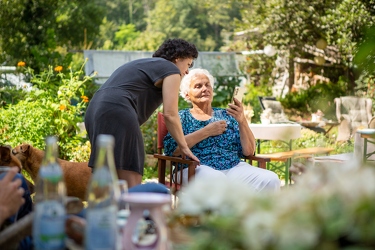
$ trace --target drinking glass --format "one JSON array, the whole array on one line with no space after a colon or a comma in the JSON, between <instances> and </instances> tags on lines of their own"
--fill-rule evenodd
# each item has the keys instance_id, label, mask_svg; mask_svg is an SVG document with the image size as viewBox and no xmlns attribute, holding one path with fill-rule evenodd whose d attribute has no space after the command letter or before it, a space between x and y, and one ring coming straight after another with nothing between
<instances>
[{"instance_id":1,"label":"drinking glass","mask_svg":"<svg viewBox=\"0 0 375 250\"><path fill-rule=\"evenodd\" d=\"M123 210L127 210L129 209L129 205L128 203L124 201L123 196L128 193L128 186L126 180L118 180L118 183L120 191L120 196L121 194L118 204L119 208L118 206L119 211Z\"/></svg>"},{"instance_id":2,"label":"drinking glass","mask_svg":"<svg viewBox=\"0 0 375 250\"><path fill-rule=\"evenodd\" d=\"M213 111L212 122L221 121L221 120L225 120L228 125L229 125L230 122L229 121L225 119L224 112L226 112L226 110L224 109L218 109L220 110L215 110Z\"/></svg>"},{"instance_id":3,"label":"drinking glass","mask_svg":"<svg viewBox=\"0 0 375 250\"><path fill-rule=\"evenodd\" d=\"M120 191L120 197L118 201L118 208L117 221L117 225L119 230L118 245L120 245L121 247L124 229L127 223L128 217L130 216L130 212L129 205L124 199L124 194L125 196L128 192L128 186L126 180L118 180L118 183Z\"/></svg>"}]
</instances>

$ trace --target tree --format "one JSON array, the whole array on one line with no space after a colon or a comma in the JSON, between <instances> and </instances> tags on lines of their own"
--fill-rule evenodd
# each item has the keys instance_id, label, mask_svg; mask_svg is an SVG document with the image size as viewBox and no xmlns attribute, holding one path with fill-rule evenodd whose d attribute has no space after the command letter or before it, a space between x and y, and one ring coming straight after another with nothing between
<instances>
[{"instance_id":1,"label":"tree","mask_svg":"<svg viewBox=\"0 0 375 250\"><path fill-rule=\"evenodd\" d=\"M62 60L61 54L56 52L56 48L61 47L66 50L77 49L87 45L87 41L94 41L99 31L98 27L102 21L105 13L103 6L98 5L97 1L81 0L62 0L57 2L50 0L19 0L9 1L1 0L0 17L0 46L1 53L0 58L1 62L5 61L9 64L16 64L17 61L26 61L28 65L37 70L48 67L49 63L53 65L56 60Z\"/></svg>"},{"instance_id":2,"label":"tree","mask_svg":"<svg viewBox=\"0 0 375 250\"><path fill-rule=\"evenodd\" d=\"M219 0L211 0L207 1L189 0L184 1L176 0L157 0L154 9L151 10L147 18L147 27L143 34L136 40L126 45L127 48L143 50L144 39L151 40L157 47L167 38L177 37L185 39L193 43L202 51L208 51L219 50L223 45L222 30L233 31L234 27L231 23L231 19L240 17L238 4L235 4L230 8L232 2L234 3L237 1ZM158 48L152 46L152 50ZM148 50L151 47L147 46Z\"/></svg>"},{"instance_id":3,"label":"tree","mask_svg":"<svg viewBox=\"0 0 375 250\"><path fill-rule=\"evenodd\" d=\"M275 46L280 50L285 50L289 51L289 81L290 88L293 83L293 59L297 56L301 57L307 53L303 49L304 45L308 45L315 46L316 42L321 39L325 40L330 45L336 46L342 55L341 65L345 67L347 74L350 78L352 88L354 87L352 56L356 53L358 42L363 36L363 28L374 23L375 17L369 9L373 1L341 0L304 0L298 1L276 0L242 0L242 16L243 22L239 23L237 27L240 30L253 30L257 29L260 35L252 36L255 40L246 44L253 49L262 49L267 44L271 44Z\"/></svg>"}]
</instances>

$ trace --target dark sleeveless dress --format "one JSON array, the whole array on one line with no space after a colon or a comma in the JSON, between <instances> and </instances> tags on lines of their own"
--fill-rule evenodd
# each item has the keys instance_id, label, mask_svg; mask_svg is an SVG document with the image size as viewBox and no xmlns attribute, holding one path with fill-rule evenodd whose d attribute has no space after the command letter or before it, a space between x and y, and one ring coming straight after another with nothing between
<instances>
[{"instance_id":1,"label":"dark sleeveless dress","mask_svg":"<svg viewBox=\"0 0 375 250\"><path fill-rule=\"evenodd\" d=\"M143 138L140 127L162 103L162 89L154 86L154 83L170 75L181 73L175 64L162 58L146 58L132 61L125 64L118 68L100 88L95 94L90 102L85 115L85 125L91 144L91 153L89 163L89 167L94 167L96 152L96 137L100 134L112 134L115 138L115 143L114 152L116 168L118 169L134 171L143 175L143 171L145 155Z\"/></svg>"}]
</instances>

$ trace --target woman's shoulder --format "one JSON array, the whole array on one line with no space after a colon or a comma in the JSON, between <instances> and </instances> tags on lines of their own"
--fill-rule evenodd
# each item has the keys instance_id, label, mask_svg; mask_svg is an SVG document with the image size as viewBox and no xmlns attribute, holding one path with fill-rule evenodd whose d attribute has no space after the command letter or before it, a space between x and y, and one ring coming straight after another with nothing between
<instances>
[{"instance_id":1,"label":"woman's shoulder","mask_svg":"<svg viewBox=\"0 0 375 250\"><path fill-rule=\"evenodd\" d=\"M185 117L190 114L190 109L188 108L184 109L183 109L179 111L179 114L181 118L184 117Z\"/></svg>"}]
</instances>

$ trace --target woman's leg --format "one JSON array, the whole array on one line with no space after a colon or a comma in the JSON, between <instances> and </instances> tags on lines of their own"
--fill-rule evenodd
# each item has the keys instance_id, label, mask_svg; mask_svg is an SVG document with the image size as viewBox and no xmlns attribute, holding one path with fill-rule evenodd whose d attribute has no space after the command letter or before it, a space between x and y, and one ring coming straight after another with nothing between
<instances>
[{"instance_id":1,"label":"woman's leg","mask_svg":"<svg viewBox=\"0 0 375 250\"><path fill-rule=\"evenodd\" d=\"M247 183L257 191L269 190L270 191L276 191L280 189L280 181L278 177L274 172L264 169L253 166L245 162L241 162L226 173L227 177L232 180L239 181Z\"/></svg>"},{"instance_id":2,"label":"woman's leg","mask_svg":"<svg viewBox=\"0 0 375 250\"><path fill-rule=\"evenodd\" d=\"M142 175L138 173L133 171L117 169L118 178L124 180L126 180L129 188L130 188L137 185L141 184L142 180Z\"/></svg>"},{"instance_id":3,"label":"woman's leg","mask_svg":"<svg viewBox=\"0 0 375 250\"><path fill-rule=\"evenodd\" d=\"M196 169L194 178L205 179L205 178L210 179L214 179L218 177L225 177L225 174L220 171L214 169L208 166L204 165L199 165ZM186 169L183 169L183 178L182 185L186 185L188 182L188 168L184 168ZM180 174L178 174L178 178L177 179L179 183L180 181Z\"/></svg>"}]
</instances>

